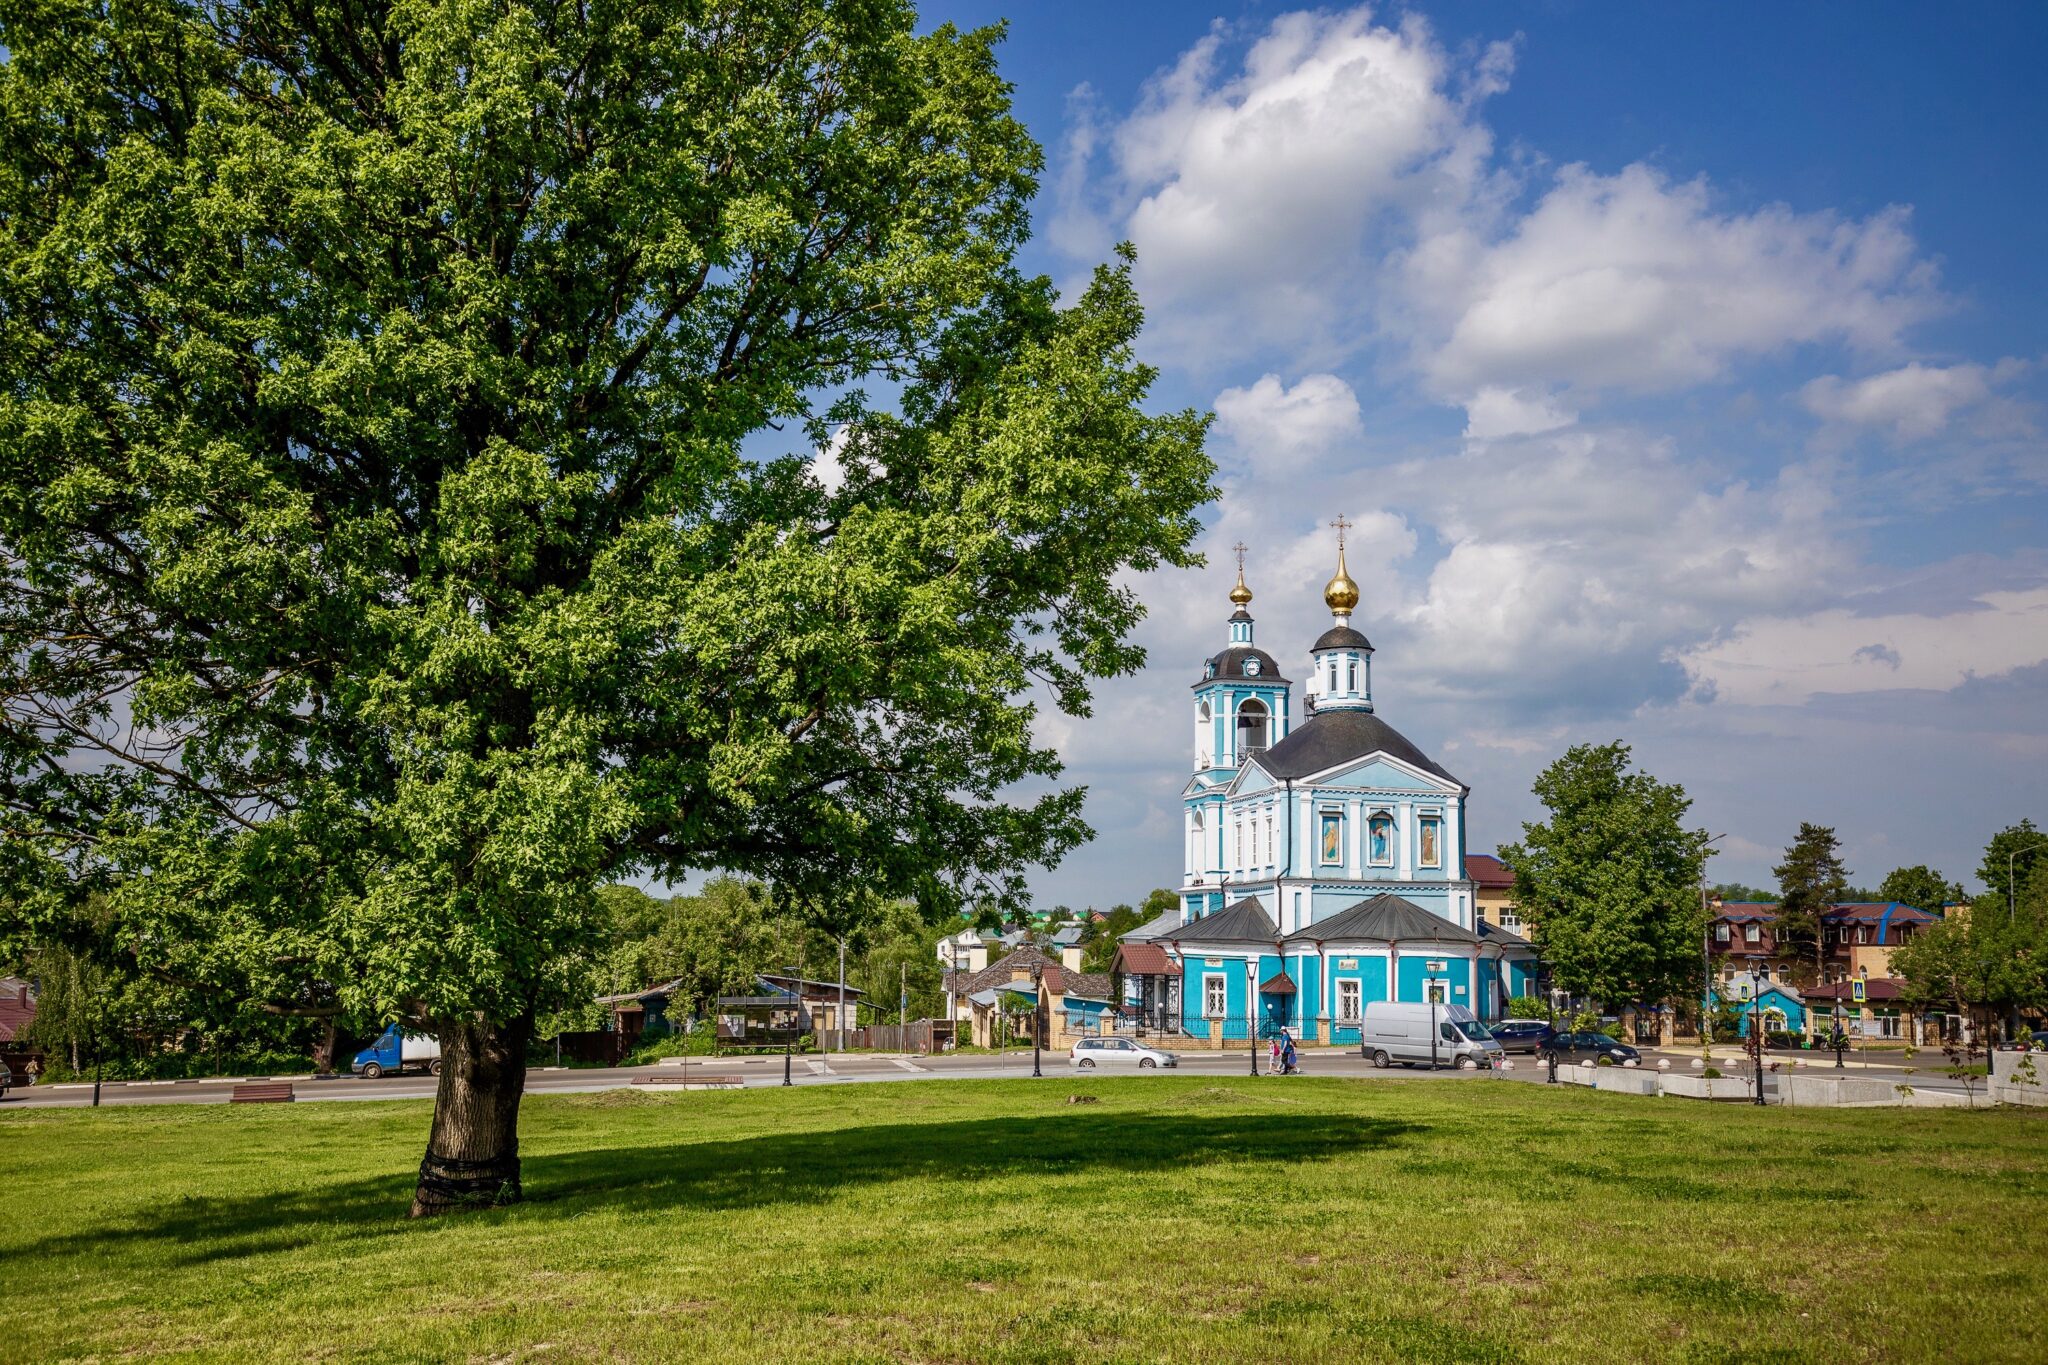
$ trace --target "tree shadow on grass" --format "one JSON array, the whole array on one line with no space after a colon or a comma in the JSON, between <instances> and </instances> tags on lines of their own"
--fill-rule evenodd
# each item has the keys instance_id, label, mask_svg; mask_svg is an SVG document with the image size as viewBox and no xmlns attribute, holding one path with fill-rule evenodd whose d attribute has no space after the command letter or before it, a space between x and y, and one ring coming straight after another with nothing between
<instances>
[{"instance_id":1,"label":"tree shadow on grass","mask_svg":"<svg viewBox=\"0 0 2048 1365\"><path fill-rule=\"evenodd\" d=\"M632 1214L680 1210L731 1210L820 1203L847 1189L906 1180L973 1182L1019 1174L1050 1176L1197 1168L1229 1163L1286 1165L1392 1146L1424 1128L1412 1122L1329 1114L1136 1114L1111 1112L830 1128L735 1139L598 1148L528 1157L523 1172L528 1201L507 1214L470 1213L455 1218L567 1219L599 1211ZM143 1212L124 1223L40 1239L21 1248L23 1256L65 1256L128 1247L146 1251L153 1261L193 1264L286 1251L313 1244L404 1235L436 1225L407 1222L402 1216L412 1191L408 1173L240 1197L184 1198Z\"/></svg>"}]
</instances>

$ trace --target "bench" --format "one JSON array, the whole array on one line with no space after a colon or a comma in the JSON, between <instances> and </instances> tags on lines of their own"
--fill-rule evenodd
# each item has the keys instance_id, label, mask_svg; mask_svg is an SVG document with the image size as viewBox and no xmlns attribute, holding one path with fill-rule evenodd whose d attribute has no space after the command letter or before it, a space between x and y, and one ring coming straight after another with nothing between
<instances>
[{"instance_id":1,"label":"bench","mask_svg":"<svg viewBox=\"0 0 2048 1365\"><path fill-rule=\"evenodd\" d=\"M668 1074L646 1075L632 1078L631 1086L662 1089L684 1089L741 1088L744 1083L741 1076L727 1074L687 1073L669 1072Z\"/></svg>"},{"instance_id":2,"label":"bench","mask_svg":"<svg viewBox=\"0 0 2048 1365\"><path fill-rule=\"evenodd\" d=\"M288 1082L239 1083L232 1088L231 1103L295 1102L293 1084Z\"/></svg>"}]
</instances>

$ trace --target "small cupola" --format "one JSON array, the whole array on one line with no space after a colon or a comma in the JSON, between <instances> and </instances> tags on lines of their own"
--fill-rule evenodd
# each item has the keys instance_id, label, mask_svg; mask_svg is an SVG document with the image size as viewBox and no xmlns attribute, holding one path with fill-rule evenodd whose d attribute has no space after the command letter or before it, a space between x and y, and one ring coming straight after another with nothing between
<instances>
[{"instance_id":1,"label":"small cupola","mask_svg":"<svg viewBox=\"0 0 2048 1365\"><path fill-rule=\"evenodd\" d=\"M1330 524L1337 530L1339 559L1336 571L1326 586L1324 596L1334 622L1312 645L1313 668L1307 685L1315 710L1358 709L1370 712L1373 708L1370 687L1371 644L1365 636L1350 625L1350 617L1360 601L1360 590L1348 573L1345 558L1345 533L1352 525L1342 514Z\"/></svg>"}]
</instances>

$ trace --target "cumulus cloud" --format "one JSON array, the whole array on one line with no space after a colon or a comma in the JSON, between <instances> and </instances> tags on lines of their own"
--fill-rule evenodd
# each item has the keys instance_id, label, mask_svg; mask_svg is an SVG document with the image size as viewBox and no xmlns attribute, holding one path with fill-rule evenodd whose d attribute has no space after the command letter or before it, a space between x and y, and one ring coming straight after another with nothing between
<instances>
[{"instance_id":1,"label":"cumulus cloud","mask_svg":"<svg viewBox=\"0 0 2048 1365\"><path fill-rule=\"evenodd\" d=\"M1797 705L1817 695L1908 689L1951 690L1974 678L1991 678L2048 661L2048 585L2021 590L1983 593L1969 608L1937 615L1862 616L1844 606L1801 615L1766 617L1746 622L1728 638L1687 651L1682 661L1692 674L1712 681L1721 700L1750 705ZM1869 646L1872 635L1881 636L1881 644Z\"/></svg>"},{"instance_id":2,"label":"cumulus cloud","mask_svg":"<svg viewBox=\"0 0 2048 1365\"><path fill-rule=\"evenodd\" d=\"M1216 27L1147 87L1140 105L1110 138L1115 174L1107 196L1124 208L1126 229L1138 249L1138 281L1156 316L1155 339L1182 353L1212 349L1221 326L1230 346L1333 344L1332 327L1359 314L1372 269L1371 236L1392 210L1408 218L1445 194L1464 200L1491 152L1490 134L1472 115L1481 101L1502 88L1513 60L1505 43L1463 61L1446 54L1419 17L1383 27L1364 7L1347 12L1283 14L1247 49L1235 70L1226 70L1230 32Z\"/></svg>"},{"instance_id":3,"label":"cumulus cloud","mask_svg":"<svg viewBox=\"0 0 2048 1365\"><path fill-rule=\"evenodd\" d=\"M1229 388L1218 394L1213 404L1219 433L1243 456L1245 464L1297 464L1302 457L1328 452L1361 433L1361 409L1353 388L1343 380L1328 373L1307 375L1290 389L1277 375L1268 373L1249 386Z\"/></svg>"},{"instance_id":4,"label":"cumulus cloud","mask_svg":"<svg viewBox=\"0 0 2048 1365\"><path fill-rule=\"evenodd\" d=\"M1464 434L1468 440L1491 440L1508 437L1540 434L1572 425L1577 419L1577 414L1561 406L1552 394L1539 390L1511 389L1487 385L1465 401L1468 419Z\"/></svg>"},{"instance_id":5,"label":"cumulus cloud","mask_svg":"<svg viewBox=\"0 0 2048 1365\"><path fill-rule=\"evenodd\" d=\"M1898 439L1921 439L1940 433L1962 412L1982 407L1992 398L1994 386L2016 377L2027 369L2024 363L2010 357L1994 366L1963 364L1942 367L1914 362L1852 382L1835 375L1819 376L1800 389L1800 400L1807 411L1825 422L1850 427L1886 428Z\"/></svg>"},{"instance_id":6,"label":"cumulus cloud","mask_svg":"<svg viewBox=\"0 0 2048 1365\"><path fill-rule=\"evenodd\" d=\"M1605 176L1578 165L1565 167L1534 208L1492 239L1474 227L1447 232L1419 244L1404 263L1417 363L1436 392L1454 397L1496 386L1567 385L1580 389L1668 390L1718 378L1736 361L1801 342L1838 341L1875 353L1894 349L1904 329L1942 307L1933 267L1920 256L1903 209L1891 208L1861 221L1773 206L1746 213L1719 212L1704 180L1675 183L1641 163Z\"/></svg>"}]
</instances>

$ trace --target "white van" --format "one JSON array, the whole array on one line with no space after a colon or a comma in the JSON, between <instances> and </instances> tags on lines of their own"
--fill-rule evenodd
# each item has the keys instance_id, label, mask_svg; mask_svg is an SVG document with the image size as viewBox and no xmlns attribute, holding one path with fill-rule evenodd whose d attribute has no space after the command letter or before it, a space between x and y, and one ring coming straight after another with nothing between
<instances>
[{"instance_id":1,"label":"white van","mask_svg":"<svg viewBox=\"0 0 2048 1365\"><path fill-rule=\"evenodd\" d=\"M1373 1001L1365 1003L1361 1042L1363 1055L1377 1067L1393 1065L1452 1065L1464 1070L1497 1066L1504 1050L1472 1012L1463 1005Z\"/></svg>"}]
</instances>

